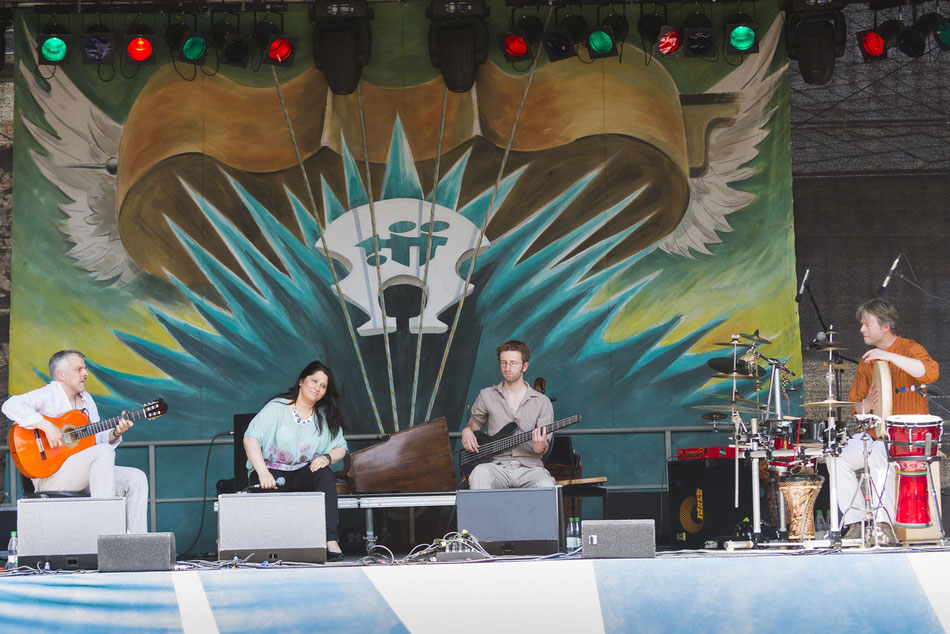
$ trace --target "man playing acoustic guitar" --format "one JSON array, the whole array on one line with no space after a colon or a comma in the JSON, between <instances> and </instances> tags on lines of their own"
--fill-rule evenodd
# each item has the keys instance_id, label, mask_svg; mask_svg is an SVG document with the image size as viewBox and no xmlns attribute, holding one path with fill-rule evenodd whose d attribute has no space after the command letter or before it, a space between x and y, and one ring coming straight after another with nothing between
<instances>
[{"instance_id":1,"label":"man playing acoustic guitar","mask_svg":"<svg viewBox=\"0 0 950 634\"><path fill-rule=\"evenodd\" d=\"M549 398L529 386L522 377L528 366L530 354L528 346L523 341L511 340L499 345L497 351L503 382L481 390L471 409L470 419L462 433L463 449L473 453L479 450L479 442L475 434L487 424L486 432L493 436L510 422L516 422L519 432L531 432L531 440L496 453L490 461L476 466L469 477L469 484L471 489L555 487L555 480L543 466L541 457L547 450L550 436L544 426L553 422L553 408Z\"/></svg>"},{"instance_id":2,"label":"man playing acoustic guitar","mask_svg":"<svg viewBox=\"0 0 950 634\"><path fill-rule=\"evenodd\" d=\"M49 476L32 480L36 491L89 491L90 497L126 497L127 528L130 533L147 533L146 517L148 488L146 475L139 469L115 465L115 448L121 441L122 434L134 425L124 414L114 429L96 434L95 444L68 457L56 472ZM75 350L63 350L53 354L49 361L49 373L52 380L48 385L20 395L11 396L2 406L2 413L14 423L25 429L38 429L44 433L51 449L63 445L63 432L43 416L56 418L71 410L83 410L93 424L99 420L98 409L90 394L84 390L88 374L82 353Z\"/></svg>"}]
</instances>

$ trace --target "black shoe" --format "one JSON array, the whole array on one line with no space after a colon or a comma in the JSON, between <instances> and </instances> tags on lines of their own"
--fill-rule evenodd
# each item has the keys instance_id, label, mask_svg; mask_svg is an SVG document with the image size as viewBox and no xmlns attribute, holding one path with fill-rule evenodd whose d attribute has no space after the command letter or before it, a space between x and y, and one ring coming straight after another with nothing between
<instances>
[{"instance_id":1,"label":"black shoe","mask_svg":"<svg viewBox=\"0 0 950 634\"><path fill-rule=\"evenodd\" d=\"M327 562L336 562L341 561L345 558L342 552L327 551Z\"/></svg>"}]
</instances>

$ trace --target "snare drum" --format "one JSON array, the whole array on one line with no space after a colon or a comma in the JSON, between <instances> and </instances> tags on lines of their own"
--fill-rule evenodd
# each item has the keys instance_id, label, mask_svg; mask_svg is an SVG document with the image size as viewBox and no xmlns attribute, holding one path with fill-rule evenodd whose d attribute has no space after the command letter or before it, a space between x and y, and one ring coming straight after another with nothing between
<instances>
[{"instance_id":1,"label":"snare drum","mask_svg":"<svg viewBox=\"0 0 950 634\"><path fill-rule=\"evenodd\" d=\"M938 447L942 437L943 427L943 420L937 416L927 415L897 415L886 418L885 424L888 454L893 461L905 458L932 458L936 456ZM928 435L930 441L928 450Z\"/></svg>"}]
</instances>

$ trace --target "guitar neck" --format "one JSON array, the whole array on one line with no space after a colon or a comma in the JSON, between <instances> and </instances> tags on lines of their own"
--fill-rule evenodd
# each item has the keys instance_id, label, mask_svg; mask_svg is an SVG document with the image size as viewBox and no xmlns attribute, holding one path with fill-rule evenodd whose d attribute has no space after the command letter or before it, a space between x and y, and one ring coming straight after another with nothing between
<instances>
[{"instance_id":1,"label":"guitar neck","mask_svg":"<svg viewBox=\"0 0 950 634\"><path fill-rule=\"evenodd\" d=\"M530 440L534 430L531 431L521 432L486 444L479 447L479 454L487 453L494 454L498 452L521 444ZM556 421L542 427L549 433L550 433L576 423L582 418L578 415L573 416Z\"/></svg>"},{"instance_id":2,"label":"guitar neck","mask_svg":"<svg viewBox=\"0 0 950 634\"><path fill-rule=\"evenodd\" d=\"M73 432L75 438L78 439L84 438L95 434L113 429L118 425L122 417L119 416L99 420L95 423L91 423L80 428ZM126 413L126 418L134 422L146 418L146 413L145 409L141 409L136 411Z\"/></svg>"}]
</instances>

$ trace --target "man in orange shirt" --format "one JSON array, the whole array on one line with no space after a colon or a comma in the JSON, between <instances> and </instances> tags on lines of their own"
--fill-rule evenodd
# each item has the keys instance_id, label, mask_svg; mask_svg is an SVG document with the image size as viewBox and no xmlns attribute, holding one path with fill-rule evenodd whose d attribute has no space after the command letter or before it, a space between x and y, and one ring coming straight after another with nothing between
<instances>
[{"instance_id":1,"label":"man in orange shirt","mask_svg":"<svg viewBox=\"0 0 950 634\"><path fill-rule=\"evenodd\" d=\"M865 343L874 346L863 355L849 395L849 400L859 404L853 409L860 413L869 413L878 405L879 395L873 381L873 363L879 359L888 363L892 388L934 383L939 375L939 366L919 343L897 335L898 317L896 309L883 299L877 298L867 302L858 309L856 314ZM871 481L872 503L881 505L875 516L881 544L897 544L891 523L895 514L894 470L889 467L887 451L883 441L863 432L850 438L836 462L836 470L839 507L842 513L842 526L853 525L847 536L854 536L860 529L859 523L864 517L863 499L855 471L864 467L864 445L869 445L868 470ZM928 400L916 391L892 394L892 414L928 414Z\"/></svg>"}]
</instances>

